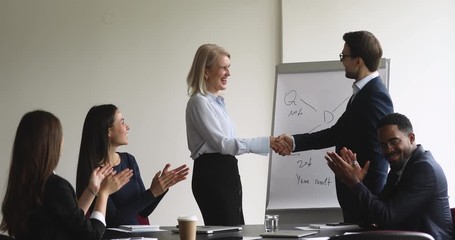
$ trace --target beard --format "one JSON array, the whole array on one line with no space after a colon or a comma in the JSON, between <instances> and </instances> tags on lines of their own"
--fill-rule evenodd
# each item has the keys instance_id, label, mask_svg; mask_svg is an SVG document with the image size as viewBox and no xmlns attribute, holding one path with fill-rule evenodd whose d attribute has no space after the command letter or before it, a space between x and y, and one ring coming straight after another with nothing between
<instances>
[{"instance_id":1,"label":"beard","mask_svg":"<svg viewBox=\"0 0 455 240\"><path fill-rule=\"evenodd\" d=\"M403 168L405 161L404 159L401 159L397 162L391 163L390 166L391 171L399 171Z\"/></svg>"},{"instance_id":2,"label":"beard","mask_svg":"<svg viewBox=\"0 0 455 240\"><path fill-rule=\"evenodd\" d=\"M349 79L357 79L358 73L358 71L354 72L345 71L345 77Z\"/></svg>"},{"instance_id":3,"label":"beard","mask_svg":"<svg viewBox=\"0 0 455 240\"><path fill-rule=\"evenodd\" d=\"M391 170L396 171L401 171L404 166L406 162L410 157L411 153L404 151L406 152L402 152L396 153L395 154L399 154L398 159L393 161L389 161ZM387 159L389 159L393 156L386 156ZM389 155L393 155L394 153L393 153Z\"/></svg>"}]
</instances>

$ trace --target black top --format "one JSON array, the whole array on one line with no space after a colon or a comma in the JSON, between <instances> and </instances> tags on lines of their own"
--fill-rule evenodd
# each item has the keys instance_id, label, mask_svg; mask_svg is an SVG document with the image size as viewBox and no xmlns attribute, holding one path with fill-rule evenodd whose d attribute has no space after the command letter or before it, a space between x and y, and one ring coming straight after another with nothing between
<instances>
[{"instance_id":1,"label":"black top","mask_svg":"<svg viewBox=\"0 0 455 240\"><path fill-rule=\"evenodd\" d=\"M105 229L104 224L98 220L94 219L87 219L84 214L83 210L78 207L75 191L68 181L57 175L53 174L48 179L45 185L42 206L32 211L26 219L30 230L16 237L17 240L74 240L79 239L94 240L101 239Z\"/></svg>"}]
</instances>

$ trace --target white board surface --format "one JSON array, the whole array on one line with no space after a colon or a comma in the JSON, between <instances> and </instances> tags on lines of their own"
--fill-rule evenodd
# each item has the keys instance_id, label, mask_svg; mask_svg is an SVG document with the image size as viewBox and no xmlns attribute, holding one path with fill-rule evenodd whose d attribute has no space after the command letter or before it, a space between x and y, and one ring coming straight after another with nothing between
<instances>
[{"instance_id":1,"label":"white board surface","mask_svg":"<svg viewBox=\"0 0 455 240\"><path fill-rule=\"evenodd\" d=\"M277 136L283 133L292 134L315 132L331 127L343 113L352 94L352 86L353 80L345 78L343 65L337 61L328 61L324 62L298 63L282 64L277 66L273 123L273 135ZM327 165L324 156L327 151L333 151L334 147L324 149L299 152L294 153L289 156L281 156L272 152L270 159L267 205L267 209L331 208L339 207L335 190L335 179L334 175ZM379 72L387 87L389 60L382 59Z\"/></svg>"}]
</instances>

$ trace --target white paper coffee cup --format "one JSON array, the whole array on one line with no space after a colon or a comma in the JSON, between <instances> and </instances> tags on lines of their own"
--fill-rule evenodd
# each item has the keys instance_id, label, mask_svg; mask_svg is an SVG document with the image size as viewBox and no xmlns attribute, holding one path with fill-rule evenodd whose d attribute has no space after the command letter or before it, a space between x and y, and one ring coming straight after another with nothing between
<instances>
[{"instance_id":1,"label":"white paper coffee cup","mask_svg":"<svg viewBox=\"0 0 455 240\"><path fill-rule=\"evenodd\" d=\"M196 238L196 234L197 220L198 222L197 216L179 216L177 220L178 220L179 232L180 236L180 240L195 240Z\"/></svg>"}]
</instances>

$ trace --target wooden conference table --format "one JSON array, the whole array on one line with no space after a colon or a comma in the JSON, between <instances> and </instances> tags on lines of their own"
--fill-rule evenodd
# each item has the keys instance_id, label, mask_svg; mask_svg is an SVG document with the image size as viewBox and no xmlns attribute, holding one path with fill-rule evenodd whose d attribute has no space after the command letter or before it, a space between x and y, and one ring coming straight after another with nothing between
<instances>
[{"instance_id":1,"label":"wooden conference table","mask_svg":"<svg viewBox=\"0 0 455 240\"><path fill-rule=\"evenodd\" d=\"M240 240L244 237L259 237L264 231L264 225L242 225L242 231L227 232L223 232L211 234L197 234L196 240L209 240L213 239L222 240ZM168 231L173 227L161 227L161 229L166 231L151 232L133 233L120 232L112 230L106 230L103 239L135 238L146 237L153 238L157 238L160 240L179 240L179 234ZM329 237L342 234L347 230L320 229L322 230L315 230L319 233L308 237ZM280 230L298 230L294 227L299 226L304 226L302 225L280 225ZM271 240L273 238L265 238ZM284 238L279 238L282 240Z\"/></svg>"}]
</instances>

